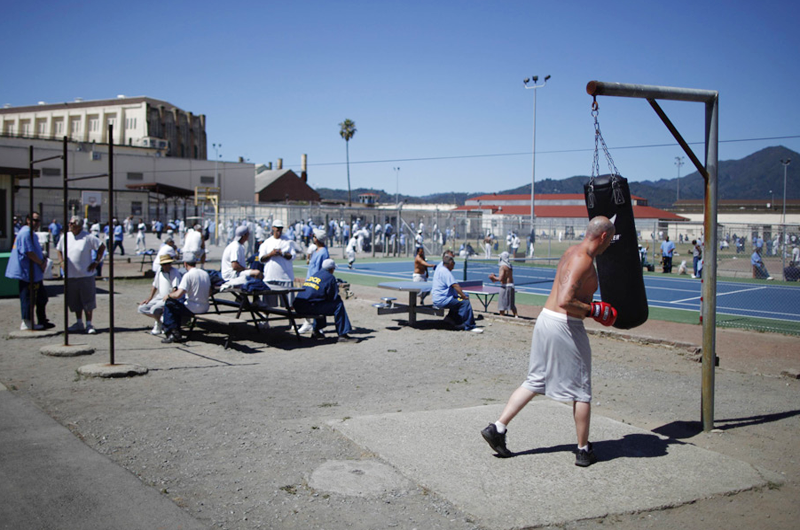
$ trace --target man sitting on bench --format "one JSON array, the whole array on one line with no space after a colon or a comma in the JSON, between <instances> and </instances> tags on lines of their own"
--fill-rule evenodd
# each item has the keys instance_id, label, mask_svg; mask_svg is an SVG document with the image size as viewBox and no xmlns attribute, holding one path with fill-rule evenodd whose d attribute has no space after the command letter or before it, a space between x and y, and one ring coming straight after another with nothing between
<instances>
[{"instance_id":1,"label":"man sitting on bench","mask_svg":"<svg viewBox=\"0 0 800 530\"><path fill-rule=\"evenodd\" d=\"M474 316L468 295L464 293L451 273L454 267L454 258L446 253L443 257L443 263L436 267L433 280L432 291L432 302L435 307L451 309L444 320L451 323L456 329L482 333L483 329L476 327Z\"/></svg>"},{"instance_id":2,"label":"man sitting on bench","mask_svg":"<svg viewBox=\"0 0 800 530\"><path fill-rule=\"evenodd\" d=\"M163 329L166 336L161 343L183 342L183 338L180 332L180 325L187 322L195 315L207 312L210 306L209 301L211 285L208 273L204 270L197 267L196 258L192 252L184 252L184 266L186 270L176 290L164 297L163 324Z\"/></svg>"},{"instance_id":3,"label":"man sitting on bench","mask_svg":"<svg viewBox=\"0 0 800 530\"><path fill-rule=\"evenodd\" d=\"M334 317L339 342L358 342L355 338L348 336L352 328L342 300L339 294L338 283L333 274L335 263L333 259L325 259L322 264L322 269L314 275L307 278L303 286L305 291L299 293L294 301L294 308L299 315L326 315ZM324 316L314 320L312 337L317 338L324 338L321 328L326 327L326 320Z\"/></svg>"}]
</instances>

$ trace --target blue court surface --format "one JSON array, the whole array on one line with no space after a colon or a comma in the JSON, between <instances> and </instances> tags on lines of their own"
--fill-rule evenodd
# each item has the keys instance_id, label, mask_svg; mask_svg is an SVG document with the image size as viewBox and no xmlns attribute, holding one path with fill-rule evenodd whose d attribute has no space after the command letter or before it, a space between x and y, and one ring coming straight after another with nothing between
<instances>
[{"instance_id":1,"label":"blue court surface","mask_svg":"<svg viewBox=\"0 0 800 530\"><path fill-rule=\"evenodd\" d=\"M770 319L789 322L800 322L800 285L792 286L755 281L751 283L741 282L717 281L717 313L745 317ZM700 312L701 281L688 277L645 275L644 278L649 306L653 308L661 308ZM555 274L555 268L543 267L519 266L514 268L514 281L517 292L548 296ZM413 260L406 261L356 262L353 271L341 267L340 272L398 280L410 280L413 270ZM498 272L497 267L485 268L469 262L467 280L482 280L486 284L492 284L488 277L489 272ZM453 275L458 281L463 279L463 259L457 259ZM601 298L598 290L596 299Z\"/></svg>"}]
</instances>

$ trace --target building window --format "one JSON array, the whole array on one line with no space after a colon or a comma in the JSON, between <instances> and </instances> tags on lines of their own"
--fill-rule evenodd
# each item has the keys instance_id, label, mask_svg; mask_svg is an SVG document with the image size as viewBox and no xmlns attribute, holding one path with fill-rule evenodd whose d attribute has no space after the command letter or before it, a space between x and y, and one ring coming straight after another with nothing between
<instances>
[{"instance_id":1,"label":"building window","mask_svg":"<svg viewBox=\"0 0 800 530\"><path fill-rule=\"evenodd\" d=\"M143 205L141 201L132 201L131 204L131 215L134 216L138 216L138 217L142 216L143 206Z\"/></svg>"},{"instance_id":2,"label":"building window","mask_svg":"<svg viewBox=\"0 0 800 530\"><path fill-rule=\"evenodd\" d=\"M44 167L46 168L41 168L41 174L44 178L44 176L56 177L61 176L61 169L59 168L48 168Z\"/></svg>"},{"instance_id":3,"label":"building window","mask_svg":"<svg viewBox=\"0 0 800 530\"><path fill-rule=\"evenodd\" d=\"M22 136L28 137L32 136L32 125L30 121L26 120L25 121L21 121L20 126Z\"/></svg>"},{"instance_id":4,"label":"building window","mask_svg":"<svg viewBox=\"0 0 800 530\"><path fill-rule=\"evenodd\" d=\"M143 173L139 172L128 172L127 175L127 180L143 181Z\"/></svg>"},{"instance_id":5,"label":"building window","mask_svg":"<svg viewBox=\"0 0 800 530\"><path fill-rule=\"evenodd\" d=\"M37 123L37 135L40 136L46 136L47 132L47 121L45 120L38 120Z\"/></svg>"},{"instance_id":6,"label":"building window","mask_svg":"<svg viewBox=\"0 0 800 530\"><path fill-rule=\"evenodd\" d=\"M136 129L137 123L137 118L133 117L135 118L126 118L125 123L126 130L127 129Z\"/></svg>"},{"instance_id":7,"label":"building window","mask_svg":"<svg viewBox=\"0 0 800 530\"><path fill-rule=\"evenodd\" d=\"M214 186L215 184L215 180L214 176L200 176L200 183L203 184Z\"/></svg>"},{"instance_id":8,"label":"building window","mask_svg":"<svg viewBox=\"0 0 800 530\"><path fill-rule=\"evenodd\" d=\"M99 118L97 117L91 117L89 120L89 132L94 133L100 132L99 131Z\"/></svg>"},{"instance_id":9,"label":"building window","mask_svg":"<svg viewBox=\"0 0 800 530\"><path fill-rule=\"evenodd\" d=\"M5 121L4 124L3 131L5 135L13 135L15 127L14 128L15 122L11 121Z\"/></svg>"},{"instance_id":10,"label":"building window","mask_svg":"<svg viewBox=\"0 0 800 530\"><path fill-rule=\"evenodd\" d=\"M74 135L76 135L80 133L81 126L80 128L81 123L79 118L75 118L75 119L70 120L70 133Z\"/></svg>"}]
</instances>

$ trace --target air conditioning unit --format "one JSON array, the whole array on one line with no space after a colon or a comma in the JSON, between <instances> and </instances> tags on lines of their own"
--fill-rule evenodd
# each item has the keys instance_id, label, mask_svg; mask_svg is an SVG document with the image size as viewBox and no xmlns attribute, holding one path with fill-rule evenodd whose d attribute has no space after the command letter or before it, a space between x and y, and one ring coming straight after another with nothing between
<instances>
[{"instance_id":1,"label":"air conditioning unit","mask_svg":"<svg viewBox=\"0 0 800 530\"><path fill-rule=\"evenodd\" d=\"M91 160L96 161L101 160L101 153L99 152L92 151L91 154Z\"/></svg>"}]
</instances>

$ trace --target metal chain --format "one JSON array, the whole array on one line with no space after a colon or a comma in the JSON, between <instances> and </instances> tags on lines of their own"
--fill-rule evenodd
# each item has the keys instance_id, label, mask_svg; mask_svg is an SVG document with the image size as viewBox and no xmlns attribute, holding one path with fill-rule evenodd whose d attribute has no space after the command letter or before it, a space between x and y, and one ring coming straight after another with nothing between
<instances>
[{"instance_id":1,"label":"metal chain","mask_svg":"<svg viewBox=\"0 0 800 530\"><path fill-rule=\"evenodd\" d=\"M602 146L603 150L609 170L612 175L619 175L619 173L608 150L607 146L602 136L599 125L598 116L599 113L596 99L593 99L591 115L594 117L595 137L595 146L593 158L592 178L600 176L599 163L599 146Z\"/></svg>"}]
</instances>

